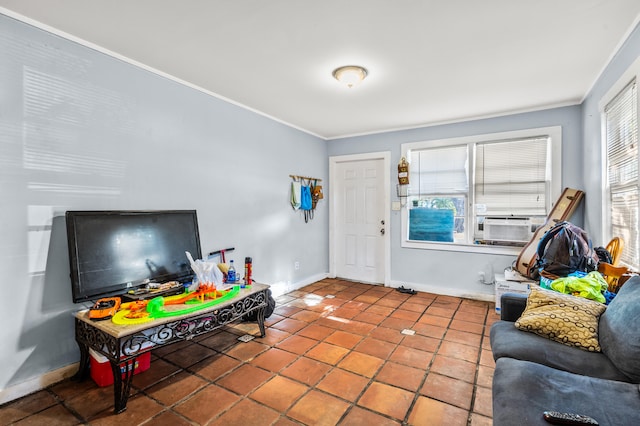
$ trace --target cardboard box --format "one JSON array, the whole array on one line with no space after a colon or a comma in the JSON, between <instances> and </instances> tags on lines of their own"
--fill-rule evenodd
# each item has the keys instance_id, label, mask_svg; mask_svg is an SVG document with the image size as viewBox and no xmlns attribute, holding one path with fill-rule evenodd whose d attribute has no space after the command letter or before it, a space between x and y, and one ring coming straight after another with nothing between
<instances>
[{"instance_id":1,"label":"cardboard box","mask_svg":"<svg viewBox=\"0 0 640 426\"><path fill-rule=\"evenodd\" d=\"M500 300L502 295L506 293L512 293L529 294L530 284L535 284L535 281L528 280L526 281L512 281L506 280L504 274L495 274L495 307L496 313L500 313L500 306L501 308Z\"/></svg>"},{"instance_id":2,"label":"cardboard box","mask_svg":"<svg viewBox=\"0 0 640 426\"><path fill-rule=\"evenodd\" d=\"M111 366L107 358L101 354L91 349L90 350L90 373L91 377L98 386L103 387L112 385L114 381ZM134 370L134 375L138 374L150 368L150 363L151 353L147 352L137 357L133 366ZM126 366L121 364L120 368L124 378L126 371Z\"/></svg>"}]
</instances>

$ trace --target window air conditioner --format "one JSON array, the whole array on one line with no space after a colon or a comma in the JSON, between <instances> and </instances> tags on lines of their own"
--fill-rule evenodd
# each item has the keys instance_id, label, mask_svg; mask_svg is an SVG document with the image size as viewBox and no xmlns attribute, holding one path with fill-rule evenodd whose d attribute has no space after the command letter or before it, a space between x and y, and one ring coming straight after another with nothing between
<instances>
[{"instance_id":1,"label":"window air conditioner","mask_svg":"<svg viewBox=\"0 0 640 426\"><path fill-rule=\"evenodd\" d=\"M486 241L504 242L521 243L529 242L533 234L531 218L525 217L485 217L483 227L483 239Z\"/></svg>"}]
</instances>

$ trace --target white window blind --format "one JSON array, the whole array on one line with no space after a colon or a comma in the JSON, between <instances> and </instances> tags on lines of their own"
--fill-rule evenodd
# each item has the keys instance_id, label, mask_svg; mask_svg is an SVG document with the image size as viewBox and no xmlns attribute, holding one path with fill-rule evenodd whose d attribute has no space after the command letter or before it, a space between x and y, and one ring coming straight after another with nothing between
<instances>
[{"instance_id":1,"label":"white window blind","mask_svg":"<svg viewBox=\"0 0 640 426\"><path fill-rule=\"evenodd\" d=\"M562 130L560 126L525 129L506 132L413 142L403 144L401 154L410 161L410 170L408 194L402 216L403 247L431 249L443 249L458 251L479 251L512 253L512 240L507 244L477 244L484 237L482 225L487 216L506 216L531 217L531 223L537 225L546 217L551 206L550 200L561 193L561 182ZM416 210L437 209L454 211L453 241L451 241L451 230L447 229L448 241L432 238L409 238L422 232L424 227L431 226L430 232L445 232L435 227L443 223L421 216L422 212Z\"/></svg>"},{"instance_id":2,"label":"white window blind","mask_svg":"<svg viewBox=\"0 0 640 426\"><path fill-rule=\"evenodd\" d=\"M638 177L638 143L637 82L634 80L621 91L605 108L605 127L607 158L607 172L611 211L611 235L621 237L624 241L625 245L621 258L622 263L635 268L640 266L639 234L637 230L639 222L639 208L640 196Z\"/></svg>"},{"instance_id":3,"label":"white window blind","mask_svg":"<svg viewBox=\"0 0 640 426\"><path fill-rule=\"evenodd\" d=\"M415 195L426 195L459 194L468 192L468 164L467 145L457 146L424 149L411 151L410 162L411 162L410 179L411 193Z\"/></svg>"},{"instance_id":4,"label":"white window blind","mask_svg":"<svg viewBox=\"0 0 640 426\"><path fill-rule=\"evenodd\" d=\"M475 190L475 204L485 206L486 215L546 216L546 194L550 179L548 155L550 142L547 136L517 140L485 143L476 145Z\"/></svg>"}]
</instances>

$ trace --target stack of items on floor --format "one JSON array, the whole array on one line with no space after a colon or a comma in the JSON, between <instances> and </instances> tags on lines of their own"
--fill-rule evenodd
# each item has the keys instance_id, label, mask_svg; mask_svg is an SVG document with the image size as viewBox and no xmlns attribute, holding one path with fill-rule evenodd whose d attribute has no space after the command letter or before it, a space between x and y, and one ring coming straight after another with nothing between
<instances>
[{"instance_id":1,"label":"stack of items on floor","mask_svg":"<svg viewBox=\"0 0 640 426\"><path fill-rule=\"evenodd\" d=\"M614 267L611 253L604 247L593 248L592 244L585 231L567 221L557 224L548 230L536 245L535 260L527 263L517 262L516 269L505 271L505 276L500 275L496 276L496 311L500 313L500 296L505 293L528 293L529 287L533 284L562 293L577 296L607 304L615 297L615 293L633 273L629 273L626 268ZM605 276L607 272L618 274L610 277Z\"/></svg>"}]
</instances>

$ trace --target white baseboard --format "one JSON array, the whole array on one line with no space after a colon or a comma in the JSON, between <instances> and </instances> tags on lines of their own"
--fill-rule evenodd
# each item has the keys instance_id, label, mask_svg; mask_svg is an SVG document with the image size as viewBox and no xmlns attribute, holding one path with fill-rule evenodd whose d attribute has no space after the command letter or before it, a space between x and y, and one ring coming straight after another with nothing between
<instances>
[{"instance_id":1,"label":"white baseboard","mask_svg":"<svg viewBox=\"0 0 640 426\"><path fill-rule=\"evenodd\" d=\"M490 293L478 292L466 290L448 288L446 284L440 285L432 285L421 283L409 283L405 281L400 281L392 280L384 287L396 288L402 286L406 288L410 288L416 291L432 293L432 294L452 296L456 297L489 302L495 302L495 295L493 285L486 287L490 287ZM286 291L279 292L278 296L288 292L293 291L326 278L337 278L327 273L307 278L303 281L287 285L281 284ZM274 286L272 285L272 290L275 296ZM280 291L280 286L276 288Z\"/></svg>"},{"instance_id":2,"label":"white baseboard","mask_svg":"<svg viewBox=\"0 0 640 426\"><path fill-rule=\"evenodd\" d=\"M433 294L451 296L469 299L491 302L495 301L493 286L491 286L491 293L473 292L473 291L451 288L449 288L444 285L432 285L420 283L409 283L402 281L391 281L389 287L396 288L402 286L406 288L410 288L416 291L432 293Z\"/></svg>"},{"instance_id":3,"label":"white baseboard","mask_svg":"<svg viewBox=\"0 0 640 426\"><path fill-rule=\"evenodd\" d=\"M51 371L45 373L40 376L33 378L21 383L16 384L0 390L0 404L6 403L46 388L49 386L71 377L77 372L79 363L75 363L64 367Z\"/></svg>"}]
</instances>

